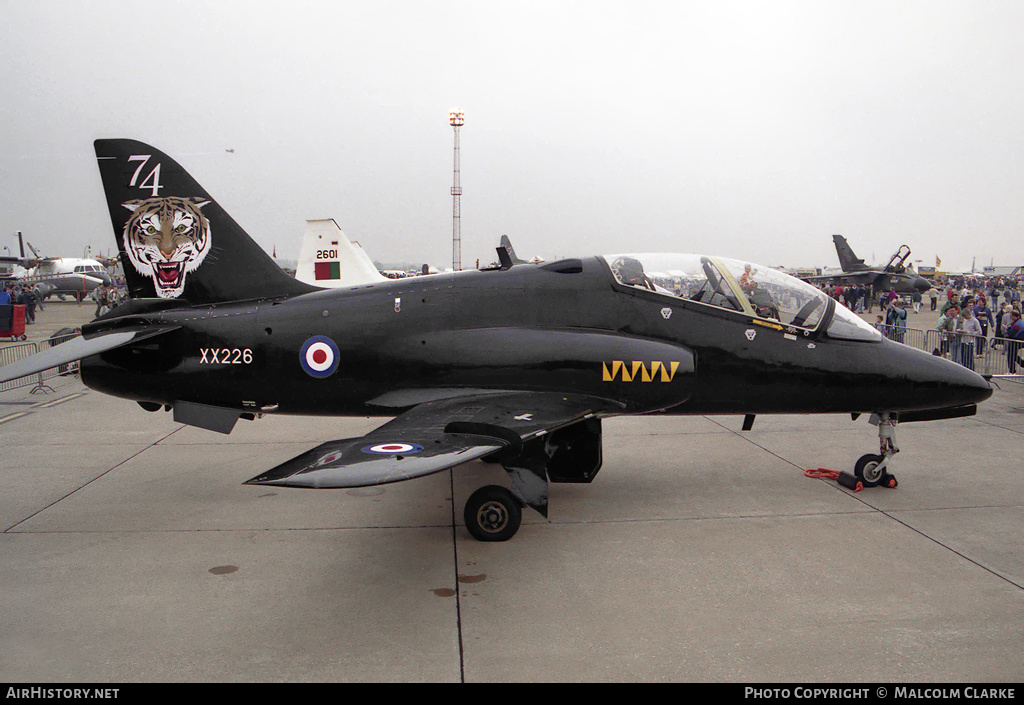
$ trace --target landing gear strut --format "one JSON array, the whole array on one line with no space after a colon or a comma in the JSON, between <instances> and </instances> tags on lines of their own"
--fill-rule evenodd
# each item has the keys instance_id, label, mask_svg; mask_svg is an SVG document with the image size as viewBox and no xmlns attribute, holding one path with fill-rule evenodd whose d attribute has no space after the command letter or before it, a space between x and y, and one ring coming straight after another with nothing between
<instances>
[{"instance_id":1,"label":"landing gear strut","mask_svg":"<svg viewBox=\"0 0 1024 705\"><path fill-rule=\"evenodd\" d=\"M520 527L523 507L529 507L547 519L548 512L549 482L562 483L589 483L594 479L602 464L600 418L589 417L580 421L522 443L514 452L500 451L484 458L485 461L500 463L509 476L511 488L495 485L485 486L472 494L465 505L464 517L467 528L473 537L482 541L506 541L512 538ZM476 433L488 429L477 426Z\"/></svg>"},{"instance_id":2,"label":"landing gear strut","mask_svg":"<svg viewBox=\"0 0 1024 705\"><path fill-rule=\"evenodd\" d=\"M879 444L880 454L867 454L858 459L854 472L856 477L862 482L865 487L883 486L891 488L896 488L897 484L895 477L888 472L890 459L900 450L895 442L894 431L898 421L896 417L890 413L884 412L879 414L872 414L868 422L878 426Z\"/></svg>"}]
</instances>

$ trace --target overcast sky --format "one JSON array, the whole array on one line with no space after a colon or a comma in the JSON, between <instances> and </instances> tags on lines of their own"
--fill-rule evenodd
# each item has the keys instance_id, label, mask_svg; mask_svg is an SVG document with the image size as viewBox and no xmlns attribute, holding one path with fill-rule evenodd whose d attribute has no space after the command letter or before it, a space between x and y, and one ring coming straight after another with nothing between
<instances>
[{"instance_id":1,"label":"overcast sky","mask_svg":"<svg viewBox=\"0 0 1024 705\"><path fill-rule=\"evenodd\" d=\"M501 234L509 235L519 255L547 257L634 251L701 252L784 266L837 266L830 234L842 232L862 259L882 262L904 242L926 267L939 256L945 269L1024 264L1024 2L1013 1L647 1L515 2L445 0L156 2L0 0L0 246L15 246L18 229L44 254L80 256L87 243L105 252L115 247L91 142L97 138L133 137L165 151L186 167L265 249L295 258L306 219L332 218L375 259L451 266L453 134L446 115L454 105L466 110L461 136L463 264L489 263Z\"/></svg>"}]
</instances>

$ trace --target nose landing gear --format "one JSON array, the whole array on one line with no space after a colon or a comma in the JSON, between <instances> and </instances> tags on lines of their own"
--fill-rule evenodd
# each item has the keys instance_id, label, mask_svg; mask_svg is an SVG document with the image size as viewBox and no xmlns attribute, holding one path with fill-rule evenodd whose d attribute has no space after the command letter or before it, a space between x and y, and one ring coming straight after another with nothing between
<instances>
[{"instance_id":1,"label":"nose landing gear","mask_svg":"<svg viewBox=\"0 0 1024 705\"><path fill-rule=\"evenodd\" d=\"M900 450L895 442L895 427L898 421L894 415L888 412L871 415L869 422L878 426L879 444L880 454L866 454L859 459L855 465L854 474L862 482L864 487L882 486L891 488L895 488L898 484L894 476L888 472L890 459Z\"/></svg>"}]
</instances>

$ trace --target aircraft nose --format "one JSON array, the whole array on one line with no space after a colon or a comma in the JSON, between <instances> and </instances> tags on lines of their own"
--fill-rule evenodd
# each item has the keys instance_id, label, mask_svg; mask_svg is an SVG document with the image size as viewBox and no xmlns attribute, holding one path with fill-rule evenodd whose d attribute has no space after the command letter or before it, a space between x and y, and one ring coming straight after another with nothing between
<instances>
[{"instance_id":1,"label":"aircraft nose","mask_svg":"<svg viewBox=\"0 0 1024 705\"><path fill-rule=\"evenodd\" d=\"M913 360L906 360L913 363L906 367L906 379L914 393L907 395L907 399L914 398L916 409L934 409L977 404L989 398L994 391L986 379L972 370L949 360L918 350L900 345L907 352L915 354Z\"/></svg>"},{"instance_id":2,"label":"aircraft nose","mask_svg":"<svg viewBox=\"0 0 1024 705\"><path fill-rule=\"evenodd\" d=\"M915 280L914 285L915 289L923 293L927 291L931 288L931 284L927 280L923 278L919 278Z\"/></svg>"},{"instance_id":3,"label":"aircraft nose","mask_svg":"<svg viewBox=\"0 0 1024 705\"><path fill-rule=\"evenodd\" d=\"M955 363L947 363L955 369L948 372L953 395L958 399L960 404L974 404L984 401L993 395L993 389L989 381L975 372Z\"/></svg>"}]
</instances>

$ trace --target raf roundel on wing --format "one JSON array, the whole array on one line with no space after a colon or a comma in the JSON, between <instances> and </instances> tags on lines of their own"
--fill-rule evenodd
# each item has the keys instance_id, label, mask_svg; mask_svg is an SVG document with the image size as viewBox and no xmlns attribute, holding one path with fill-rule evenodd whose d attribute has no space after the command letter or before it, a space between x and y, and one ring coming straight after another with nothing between
<instances>
[{"instance_id":1,"label":"raf roundel on wing","mask_svg":"<svg viewBox=\"0 0 1024 705\"><path fill-rule=\"evenodd\" d=\"M360 450L365 453L386 455L409 454L420 453L423 449L422 445L394 442L396 443L388 443L365 447Z\"/></svg>"}]
</instances>

